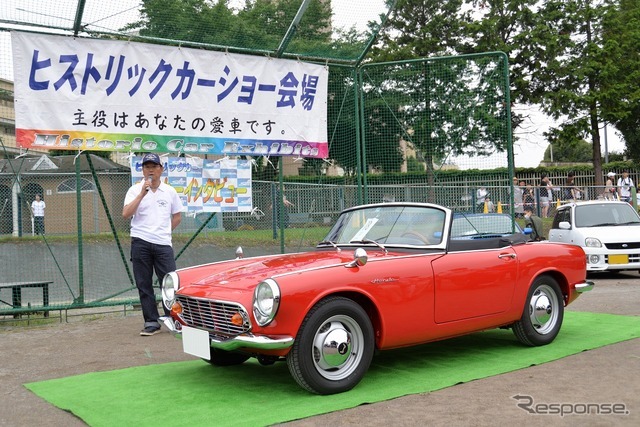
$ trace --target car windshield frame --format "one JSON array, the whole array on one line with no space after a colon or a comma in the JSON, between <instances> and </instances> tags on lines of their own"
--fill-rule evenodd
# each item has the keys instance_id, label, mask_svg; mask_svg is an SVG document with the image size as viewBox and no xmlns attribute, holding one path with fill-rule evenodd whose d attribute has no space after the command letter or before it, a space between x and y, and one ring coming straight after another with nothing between
<instances>
[{"instance_id":1,"label":"car windshield frame","mask_svg":"<svg viewBox=\"0 0 640 427\"><path fill-rule=\"evenodd\" d=\"M318 247L347 246L366 244L392 246L445 247L451 213L448 209L440 206L427 204L413 204L387 203L385 204L368 205L343 211L330 231Z\"/></svg>"}]
</instances>

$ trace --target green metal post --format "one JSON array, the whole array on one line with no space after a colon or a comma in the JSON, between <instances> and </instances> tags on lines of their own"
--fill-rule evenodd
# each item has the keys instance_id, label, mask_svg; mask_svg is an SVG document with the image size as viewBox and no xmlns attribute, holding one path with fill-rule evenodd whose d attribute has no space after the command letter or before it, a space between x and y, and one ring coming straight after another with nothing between
<instances>
[{"instance_id":1,"label":"green metal post","mask_svg":"<svg viewBox=\"0 0 640 427\"><path fill-rule=\"evenodd\" d=\"M363 168L362 163L362 154L363 146L360 129L361 127L359 100L360 86L361 79L358 78L360 71L354 67L353 75L354 81L354 110L355 130L356 136L355 140L356 146L356 169L357 191L357 198L358 204L362 204L364 199L363 196L363 181L362 172Z\"/></svg>"},{"instance_id":2,"label":"green metal post","mask_svg":"<svg viewBox=\"0 0 640 427\"><path fill-rule=\"evenodd\" d=\"M78 250L78 279L79 293L75 303L80 304L84 304L84 282L83 277L84 273L83 266L83 243L82 220L82 203L81 196L82 198L81 187L81 166L80 168L81 157L78 155L75 159L76 187L77 228Z\"/></svg>"},{"instance_id":3,"label":"green metal post","mask_svg":"<svg viewBox=\"0 0 640 427\"><path fill-rule=\"evenodd\" d=\"M280 156L279 169L279 186L280 190L278 199L276 202L279 206L278 212L279 212L278 218L278 222L280 226L280 247L281 253L285 253L284 219L285 215L284 208L285 210L284 199L283 176L283 163L284 158Z\"/></svg>"}]
</instances>

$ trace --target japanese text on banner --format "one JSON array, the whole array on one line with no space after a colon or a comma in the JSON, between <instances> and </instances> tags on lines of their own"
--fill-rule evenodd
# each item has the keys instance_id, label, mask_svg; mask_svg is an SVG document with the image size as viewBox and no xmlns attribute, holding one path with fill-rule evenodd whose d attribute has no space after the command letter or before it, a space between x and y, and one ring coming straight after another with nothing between
<instances>
[{"instance_id":1,"label":"japanese text on banner","mask_svg":"<svg viewBox=\"0 0 640 427\"><path fill-rule=\"evenodd\" d=\"M18 145L27 148L110 151L147 151L198 154L289 156L326 158L328 154L326 113L328 72L325 66L296 61L121 41L88 39L12 32L14 59L16 114L16 134Z\"/></svg>"}]
</instances>

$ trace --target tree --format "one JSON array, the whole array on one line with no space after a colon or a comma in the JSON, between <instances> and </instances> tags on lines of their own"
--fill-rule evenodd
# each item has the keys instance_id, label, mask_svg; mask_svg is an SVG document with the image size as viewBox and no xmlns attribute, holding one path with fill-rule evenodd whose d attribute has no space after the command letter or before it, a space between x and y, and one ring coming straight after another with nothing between
<instances>
[{"instance_id":1,"label":"tree","mask_svg":"<svg viewBox=\"0 0 640 427\"><path fill-rule=\"evenodd\" d=\"M395 61L433 56L453 55L460 52L459 47L463 40L465 34L463 30L464 23L468 18L470 12L462 12L464 0L451 0L442 2L418 0L398 0L392 14L379 35L378 41L371 51L370 56L375 62Z\"/></svg>"},{"instance_id":2,"label":"tree","mask_svg":"<svg viewBox=\"0 0 640 427\"><path fill-rule=\"evenodd\" d=\"M615 126L622 134L626 143L626 153L629 158L640 160L640 3L636 0L621 0L619 4L608 8L603 21L603 53L609 60L601 71L603 91L608 95L601 100L604 119Z\"/></svg>"},{"instance_id":3,"label":"tree","mask_svg":"<svg viewBox=\"0 0 640 427\"><path fill-rule=\"evenodd\" d=\"M384 33L379 46L373 53L386 60L412 56L424 56L501 50L508 55L510 64L511 98L516 103L539 105L545 113L562 122L558 128L559 133L566 127L592 142L592 155L597 179L602 181L599 123L605 116L621 130L633 137L633 130L638 128L637 92L638 46L638 2L633 0L473 0L442 2L425 2L417 0L398 0L389 30ZM624 45L628 58L609 55L615 39L620 46ZM636 100L624 105L605 107L611 100ZM622 71L613 63L618 60L627 65ZM607 74L611 76L618 75L619 79L604 78ZM623 85L614 84L615 80L627 82ZM630 73L629 78L618 73Z\"/></svg>"},{"instance_id":4,"label":"tree","mask_svg":"<svg viewBox=\"0 0 640 427\"><path fill-rule=\"evenodd\" d=\"M603 50L602 25L606 1L593 3L588 0L549 0L542 5L537 29L544 28L538 32L544 34L546 51L541 52L541 65L532 70L531 76L533 91L531 96L539 101L544 111L555 119L563 119L560 129L568 127L581 134L589 137L592 143L592 158L597 186L603 184L601 149L599 130L601 100L608 96L603 89L600 71L607 66L608 58Z\"/></svg>"},{"instance_id":5,"label":"tree","mask_svg":"<svg viewBox=\"0 0 640 427\"><path fill-rule=\"evenodd\" d=\"M387 99L399 99L390 106L398 110L386 122L400 119L411 143L431 171L436 164L453 155L486 155L496 151L506 150L507 136L506 122L505 87L500 68L507 65L488 57L473 60L453 58L445 61L424 61L417 69L408 64L405 71L401 69L388 71L388 80L371 81L372 86L381 88ZM461 51L465 43L465 25L471 18L471 12L462 12L464 2L460 0L444 2L427 2L415 0L399 0L395 9L371 54L372 62L405 60L411 58L453 54Z\"/></svg>"},{"instance_id":6,"label":"tree","mask_svg":"<svg viewBox=\"0 0 640 427\"><path fill-rule=\"evenodd\" d=\"M580 137L580 130L570 126L566 126L561 129L553 129L545 133L545 137L549 140L550 144L544 153L543 160L547 162L590 162L592 157L592 148L591 144ZM553 158L550 157L553 152Z\"/></svg>"}]
</instances>

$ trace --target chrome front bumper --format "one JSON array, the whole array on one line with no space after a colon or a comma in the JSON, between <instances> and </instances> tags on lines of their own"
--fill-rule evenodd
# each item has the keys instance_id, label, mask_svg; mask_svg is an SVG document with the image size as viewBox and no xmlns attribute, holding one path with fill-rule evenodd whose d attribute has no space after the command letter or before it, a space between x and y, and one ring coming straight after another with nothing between
<instances>
[{"instance_id":1,"label":"chrome front bumper","mask_svg":"<svg viewBox=\"0 0 640 427\"><path fill-rule=\"evenodd\" d=\"M263 350L273 350L286 349L292 346L294 341L294 337L287 337L274 339L262 336L244 335L240 335L223 340L210 336L210 346L214 348L229 351L235 350L239 348L247 348ZM182 338L181 331L176 328L171 318L163 316L159 320L178 338Z\"/></svg>"},{"instance_id":2,"label":"chrome front bumper","mask_svg":"<svg viewBox=\"0 0 640 427\"><path fill-rule=\"evenodd\" d=\"M575 287L576 292L581 293L586 292L592 290L594 286L594 282L588 281L584 281L586 282L576 284Z\"/></svg>"}]
</instances>

